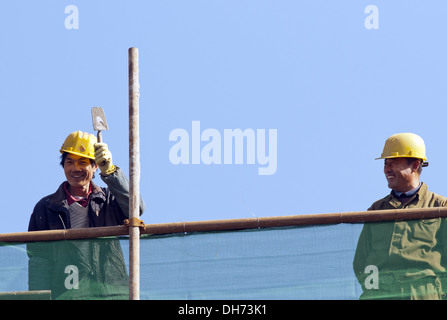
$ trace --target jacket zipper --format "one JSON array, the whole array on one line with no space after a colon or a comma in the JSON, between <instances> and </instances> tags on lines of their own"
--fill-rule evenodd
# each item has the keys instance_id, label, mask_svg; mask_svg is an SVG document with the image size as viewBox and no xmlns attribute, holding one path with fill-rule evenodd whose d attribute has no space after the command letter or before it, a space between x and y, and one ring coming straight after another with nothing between
<instances>
[{"instance_id":1,"label":"jacket zipper","mask_svg":"<svg viewBox=\"0 0 447 320\"><path fill-rule=\"evenodd\" d=\"M63 220L60 214L58 214L59 218L61 221L64 229L66 230L67 229Z\"/></svg>"}]
</instances>

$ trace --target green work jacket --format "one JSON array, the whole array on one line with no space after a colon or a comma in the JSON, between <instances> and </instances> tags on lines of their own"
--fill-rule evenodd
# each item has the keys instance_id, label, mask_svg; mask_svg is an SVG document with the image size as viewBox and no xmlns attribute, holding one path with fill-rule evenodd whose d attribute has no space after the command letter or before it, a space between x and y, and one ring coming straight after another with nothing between
<instances>
[{"instance_id":1,"label":"green work jacket","mask_svg":"<svg viewBox=\"0 0 447 320\"><path fill-rule=\"evenodd\" d=\"M363 296L379 295L385 290L391 291L398 287L402 291L409 282L430 278L437 279L442 283L442 287L447 288L447 284L445 280L445 275L447 264L445 252L447 243L447 220L443 218L376 222L365 223L358 241L353 264L355 274L363 290ZM423 183L418 191L404 206L392 192L387 196L375 202L368 210L377 210L419 208L439 207L447 205L447 198L429 191L427 185ZM367 279L371 274L367 266L373 266L378 272L378 287L372 288L365 287Z\"/></svg>"}]
</instances>

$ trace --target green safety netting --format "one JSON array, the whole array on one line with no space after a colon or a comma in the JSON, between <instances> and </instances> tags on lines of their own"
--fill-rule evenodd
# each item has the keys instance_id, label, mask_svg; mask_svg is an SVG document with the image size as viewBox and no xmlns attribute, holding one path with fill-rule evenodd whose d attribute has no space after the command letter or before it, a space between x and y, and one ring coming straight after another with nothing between
<instances>
[{"instance_id":1,"label":"green safety netting","mask_svg":"<svg viewBox=\"0 0 447 320\"><path fill-rule=\"evenodd\" d=\"M140 245L140 297L147 300L184 299L227 299L231 300L270 299L359 299L363 291L384 294L377 287L382 286L392 291L385 282L387 277L380 278L380 270L374 269L374 265L365 266L364 277L357 278L352 268L358 240L364 224L337 224L329 225L258 229L164 235L142 235ZM51 296L42 296L53 299L128 299L128 237L112 237L107 238L84 240L70 240L30 243L1 243L0 248L0 297L11 297L11 292L20 292L15 298L30 290L51 290ZM415 271L406 269L404 263L401 269L396 271L396 275ZM383 223L393 225L392 221Z\"/></svg>"}]
</instances>

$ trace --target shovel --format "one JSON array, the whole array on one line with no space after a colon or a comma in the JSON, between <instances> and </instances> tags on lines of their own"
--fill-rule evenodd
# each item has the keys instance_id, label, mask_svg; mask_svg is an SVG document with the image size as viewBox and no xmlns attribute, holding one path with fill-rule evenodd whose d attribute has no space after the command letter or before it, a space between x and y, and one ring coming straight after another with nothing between
<instances>
[{"instance_id":1,"label":"shovel","mask_svg":"<svg viewBox=\"0 0 447 320\"><path fill-rule=\"evenodd\" d=\"M93 127L95 131L99 131L97 133L97 139L98 143L102 143L102 136L101 131L108 130L108 127L104 111L103 111L102 107L92 107L92 113ZM102 165L105 163L101 164Z\"/></svg>"},{"instance_id":2,"label":"shovel","mask_svg":"<svg viewBox=\"0 0 447 320\"><path fill-rule=\"evenodd\" d=\"M97 133L97 137L98 143L102 143L102 136L101 131L108 130L108 127L104 111L103 111L102 107L93 107L92 109L92 113L93 127L95 131L99 131Z\"/></svg>"}]
</instances>

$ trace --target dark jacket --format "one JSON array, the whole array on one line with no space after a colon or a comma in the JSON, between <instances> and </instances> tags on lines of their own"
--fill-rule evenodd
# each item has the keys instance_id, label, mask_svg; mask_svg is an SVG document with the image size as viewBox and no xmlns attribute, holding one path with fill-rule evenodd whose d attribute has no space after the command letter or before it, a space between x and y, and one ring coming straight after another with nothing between
<instances>
[{"instance_id":1,"label":"dark jacket","mask_svg":"<svg viewBox=\"0 0 447 320\"><path fill-rule=\"evenodd\" d=\"M99 239L64 241L52 241L28 244L29 266L29 290L51 290L52 299L107 299L111 298L128 299L128 277L120 242L115 238ZM107 177L101 177L108 187L102 188L92 183L92 191L88 205L89 223L90 227L98 227L122 225L124 219L128 218L129 206L129 187L128 180L118 167L116 172ZM45 197L36 204L29 223L29 231L67 229L71 227L69 211L63 184L62 183L55 193ZM140 197L140 215L144 210L144 203Z\"/></svg>"},{"instance_id":2,"label":"dark jacket","mask_svg":"<svg viewBox=\"0 0 447 320\"><path fill-rule=\"evenodd\" d=\"M123 173L121 169L117 167L117 170L111 175L107 177L100 176L109 188L101 188L92 182L92 192L89 203L89 221L90 227L114 226L123 224L123 220L128 218L129 212L129 184L127 178ZM36 205L30 219L28 231L52 230L57 229L71 229L69 217L68 206L63 185L65 182L61 184L56 192L41 199ZM140 196L140 215L144 212L145 204Z\"/></svg>"}]
</instances>

